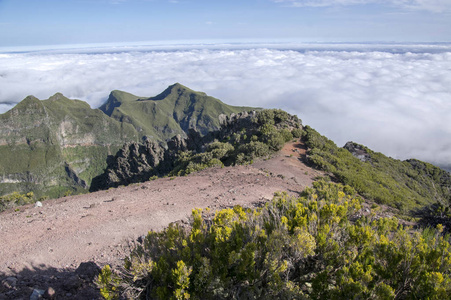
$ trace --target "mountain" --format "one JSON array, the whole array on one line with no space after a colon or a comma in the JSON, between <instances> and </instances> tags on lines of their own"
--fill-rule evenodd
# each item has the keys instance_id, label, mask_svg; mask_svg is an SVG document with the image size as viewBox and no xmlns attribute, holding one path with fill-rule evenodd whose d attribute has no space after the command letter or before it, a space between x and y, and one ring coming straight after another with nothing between
<instances>
[{"instance_id":1,"label":"mountain","mask_svg":"<svg viewBox=\"0 0 451 300\"><path fill-rule=\"evenodd\" d=\"M91 109L87 103L77 100L71 100L58 93L48 99L41 101L32 96L27 97L12 109L0 116L0 194L4 195L15 191L26 192L32 191L38 196L58 197L67 192L79 192L87 189L93 177L102 171L106 166L106 157L117 152L124 142L138 139L137 133L130 124L122 123L110 118L98 109Z\"/></svg>"},{"instance_id":2,"label":"mountain","mask_svg":"<svg viewBox=\"0 0 451 300\"><path fill-rule=\"evenodd\" d=\"M0 117L0 187L9 190L34 191L39 195L59 195L65 191L109 190L93 194L67 198L63 201L50 201L49 206L23 207L2 214L1 224L12 237L5 239L3 267L13 271L14 264L45 259L61 264L62 258L73 262L79 253L90 258L103 257L105 262L118 261L111 256L123 253L105 245L105 238L116 244L120 239L107 234L120 231L128 236L141 236L132 245L123 266L113 271L108 264L101 270L92 262L91 281L98 273L97 286L104 298L140 298L145 294L155 298L205 298L306 299L393 298L448 299L451 292L451 247L447 233L451 233L451 174L435 166L415 159L396 160L351 141L341 147L288 113L275 109L230 113L225 106L217 110L213 108L220 102L176 84L157 97L142 98L115 90L101 110L94 110L82 101L68 99L59 94L42 101L30 96ZM89 283L80 281L86 265L80 267L57 288L82 294ZM1 282L6 287L16 285L13 298L21 288L28 298L30 282L42 283L37 273L24 280L10 276ZM15 193L0 198L0 211L6 202L21 197ZM159 232L149 231L149 222L159 229L170 220L178 220ZM123 188L119 186L155 179L155 181ZM186 211L194 207L206 207L193 209L191 218L186 219ZM267 200L276 187L279 191L272 200ZM15 245L13 235L23 237ZM177 133L171 139L165 140L165 135ZM208 169L184 178L180 176ZM221 109L226 112L213 118ZM39 228L49 229L38 234ZM34 221L43 222L37 228ZM63 211L67 218L59 217Z\"/></svg>"},{"instance_id":3,"label":"mountain","mask_svg":"<svg viewBox=\"0 0 451 300\"><path fill-rule=\"evenodd\" d=\"M58 93L46 100L40 100L32 96L27 97L8 112L0 115L0 197L15 192L24 193L33 192L35 197L58 197L68 194L88 191L93 178L103 173L108 164L107 157L114 156L125 143L137 141L144 137L153 141L163 143L177 134L186 137L189 129L195 130L202 135L219 128L219 115L239 112L248 108L226 105L217 99L200 92L195 92L179 84L174 84L156 97L141 98L125 92L112 91L108 100L100 109L92 109L86 102L69 99Z\"/></svg>"},{"instance_id":4,"label":"mountain","mask_svg":"<svg viewBox=\"0 0 451 300\"><path fill-rule=\"evenodd\" d=\"M114 90L110 95L106 103L99 108L105 113L118 121L132 124L136 129L141 137L147 136L150 140L165 141L178 134L185 138L189 129L194 129L202 135L206 135L209 131L220 129L218 116L221 114L231 115L230 114L253 109L248 107L238 107L228 105L213 97L211 97L201 92L196 92L178 83L170 86L160 94L154 97L146 98L136 96L125 92Z\"/></svg>"},{"instance_id":5,"label":"mountain","mask_svg":"<svg viewBox=\"0 0 451 300\"><path fill-rule=\"evenodd\" d=\"M381 153L375 152L364 146L349 141L342 149L326 137L320 134L309 126L304 126L303 141L308 149L305 161L309 164L327 172L338 181L351 186L356 189L358 193L367 199L399 209L404 214L411 214L413 210L436 203L447 205L451 204L451 174L431 164L412 159L402 161L388 157Z\"/></svg>"},{"instance_id":6,"label":"mountain","mask_svg":"<svg viewBox=\"0 0 451 300\"><path fill-rule=\"evenodd\" d=\"M186 139L176 135L164 149L152 141L126 144L110 161L104 173L93 180L91 191L146 181L153 176L164 176L185 175L212 166L225 166L251 163L256 158L269 156L281 149L284 144L294 138L298 138L305 149L304 163L326 172L331 179L353 187L365 199L395 208L403 215L412 215L416 210L438 203L445 207L451 205L451 174L433 165L414 159L398 160L373 151L366 147L350 141L343 147L339 147L310 127L304 126L298 118L280 110L262 110L250 113L246 112L234 115L231 119L220 115L221 129L208 132L204 137L191 133Z\"/></svg>"}]
</instances>

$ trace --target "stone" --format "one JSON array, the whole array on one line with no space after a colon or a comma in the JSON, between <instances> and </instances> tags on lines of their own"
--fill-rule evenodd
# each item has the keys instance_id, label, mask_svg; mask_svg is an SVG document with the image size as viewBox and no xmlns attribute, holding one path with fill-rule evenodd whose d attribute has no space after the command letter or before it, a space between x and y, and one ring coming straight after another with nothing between
<instances>
[{"instance_id":1,"label":"stone","mask_svg":"<svg viewBox=\"0 0 451 300\"><path fill-rule=\"evenodd\" d=\"M35 207L42 207L42 203L39 201L38 200L35 204Z\"/></svg>"},{"instance_id":2,"label":"stone","mask_svg":"<svg viewBox=\"0 0 451 300\"><path fill-rule=\"evenodd\" d=\"M30 300L35 300L42 299L43 294L44 296L45 291L43 290L38 289L34 289L31 295L30 296Z\"/></svg>"},{"instance_id":3,"label":"stone","mask_svg":"<svg viewBox=\"0 0 451 300\"><path fill-rule=\"evenodd\" d=\"M9 288L12 288L16 286L17 284L18 279L15 277L8 277L4 280L4 284Z\"/></svg>"},{"instance_id":4,"label":"stone","mask_svg":"<svg viewBox=\"0 0 451 300\"><path fill-rule=\"evenodd\" d=\"M45 300L46 299L52 300L56 298L56 292L52 287L48 287L43 296L44 296Z\"/></svg>"},{"instance_id":5,"label":"stone","mask_svg":"<svg viewBox=\"0 0 451 300\"><path fill-rule=\"evenodd\" d=\"M368 154L368 150L366 147L353 142L347 142L343 148L349 151L354 157L358 158L361 162L371 161L371 157L369 153Z\"/></svg>"}]
</instances>

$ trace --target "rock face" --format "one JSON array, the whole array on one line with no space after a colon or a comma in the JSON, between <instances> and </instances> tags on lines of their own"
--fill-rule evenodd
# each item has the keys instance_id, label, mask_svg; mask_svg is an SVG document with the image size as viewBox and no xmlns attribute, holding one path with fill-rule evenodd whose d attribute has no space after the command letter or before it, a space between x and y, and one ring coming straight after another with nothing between
<instances>
[{"instance_id":1,"label":"rock face","mask_svg":"<svg viewBox=\"0 0 451 300\"><path fill-rule=\"evenodd\" d=\"M91 185L92 180L104 172L105 168L111 167L107 158L114 156L120 148L119 157L130 162L129 166L119 164L117 174L111 174L111 182L119 180L112 177L127 178L138 172L144 174L161 160L166 147L177 149L183 148L183 138L188 138L191 129L203 136L211 130L216 130L220 127L218 117L221 113L230 114L247 109L227 105L218 100L203 93L193 91L179 84L173 84L157 97L141 98L121 91L113 91L105 104L100 109L91 109L87 103L77 100L71 100L58 93L46 100L40 100L32 96L26 98L8 112L0 115L0 196L17 191L21 193L33 192L37 196L61 197L67 192L76 193L87 191ZM147 141L138 146L140 140ZM191 136L194 144L196 136ZM144 158L141 153L149 153ZM125 143L129 144L123 149Z\"/></svg>"},{"instance_id":2,"label":"rock face","mask_svg":"<svg viewBox=\"0 0 451 300\"><path fill-rule=\"evenodd\" d=\"M114 157L110 157L108 165L104 173L93 179L90 191L95 191L143 181L147 181L150 177L156 173L163 173L171 169L174 162L179 151L186 151L194 147L193 139L183 138L179 135L175 135L166 145L149 140L140 143L134 142L125 144ZM196 136L192 132L190 136ZM190 142L190 147L187 146Z\"/></svg>"},{"instance_id":3,"label":"rock face","mask_svg":"<svg viewBox=\"0 0 451 300\"><path fill-rule=\"evenodd\" d=\"M93 180L90 190L93 191L101 189L105 187L116 187L120 185L125 185L139 181L148 180L153 170L164 158L166 151L164 147L153 141L148 140L143 143L134 142L125 144L114 157L110 157L107 169L104 173Z\"/></svg>"},{"instance_id":4,"label":"rock face","mask_svg":"<svg viewBox=\"0 0 451 300\"><path fill-rule=\"evenodd\" d=\"M367 152L368 150L366 147L353 142L347 142L343 148L348 150L353 156L357 158L361 161L364 162L371 161L371 157L369 153Z\"/></svg>"}]
</instances>

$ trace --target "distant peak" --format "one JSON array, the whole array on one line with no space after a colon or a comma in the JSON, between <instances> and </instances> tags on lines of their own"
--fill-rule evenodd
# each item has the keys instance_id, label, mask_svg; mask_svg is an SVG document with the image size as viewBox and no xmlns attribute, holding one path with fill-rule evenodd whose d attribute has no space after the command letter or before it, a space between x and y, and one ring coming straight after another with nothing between
<instances>
[{"instance_id":1,"label":"distant peak","mask_svg":"<svg viewBox=\"0 0 451 300\"><path fill-rule=\"evenodd\" d=\"M51 100L57 101L60 100L67 99L62 93L58 92L59 93L56 93L48 99Z\"/></svg>"},{"instance_id":2,"label":"distant peak","mask_svg":"<svg viewBox=\"0 0 451 300\"><path fill-rule=\"evenodd\" d=\"M39 99L32 95L28 95L28 96L24 98L25 99L21 101L40 101Z\"/></svg>"},{"instance_id":3,"label":"distant peak","mask_svg":"<svg viewBox=\"0 0 451 300\"><path fill-rule=\"evenodd\" d=\"M149 98L149 100L162 100L166 98L168 96L173 93L178 93L180 94L185 92L194 93L196 92L187 87L179 83L174 83L176 84L171 85L158 95L154 97Z\"/></svg>"},{"instance_id":4,"label":"distant peak","mask_svg":"<svg viewBox=\"0 0 451 300\"><path fill-rule=\"evenodd\" d=\"M26 97L14 107L10 110L18 110L27 109L30 107L42 107L42 104L40 100L34 96L30 95Z\"/></svg>"},{"instance_id":5,"label":"distant peak","mask_svg":"<svg viewBox=\"0 0 451 300\"><path fill-rule=\"evenodd\" d=\"M118 90L114 90L109 94L114 95L126 93L124 91Z\"/></svg>"},{"instance_id":6,"label":"distant peak","mask_svg":"<svg viewBox=\"0 0 451 300\"><path fill-rule=\"evenodd\" d=\"M188 89L189 91L189 88L179 83L175 83L175 84L169 86L168 89Z\"/></svg>"},{"instance_id":7,"label":"distant peak","mask_svg":"<svg viewBox=\"0 0 451 300\"><path fill-rule=\"evenodd\" d=\"M116 98L116 99L121 101L128 100L132 99L139 98L139 97L127 92L119 90L112 90L109 97L112 98L110 97Z\"/></svg>"}]
</instances>

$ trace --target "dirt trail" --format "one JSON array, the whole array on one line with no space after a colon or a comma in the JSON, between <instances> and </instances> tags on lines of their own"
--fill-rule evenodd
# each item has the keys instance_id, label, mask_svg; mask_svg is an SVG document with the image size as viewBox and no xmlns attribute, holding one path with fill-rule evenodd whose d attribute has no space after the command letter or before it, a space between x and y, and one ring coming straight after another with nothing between
<instances>
[{"instance_id":1,"label":"dirt trail","mask_svg":"<svg viewBox=\"0 0 451 300\"><path fill-rule=\"evenodd\" d=\"M175 221L188 219L192 209L209 207L213 209L236 205L251 206L255 203L270 200L276 191L286 191L296 194L312 183L313 178L322 174L306 166L299 159L305 152L299 143L288 143L279 154L268 160L260 160L251 165L208 169L185 177L165 178L115 189L88 194L45 201L42 207L29 206L21 207L17 212L10 210L0 214L0 275L13 276L25 270L62 270L75 269L81 262L92 261L100 265L117 263L123 256L121 245L146 233L151 229L158 230Z\"/></svg>"}]
</instances>

